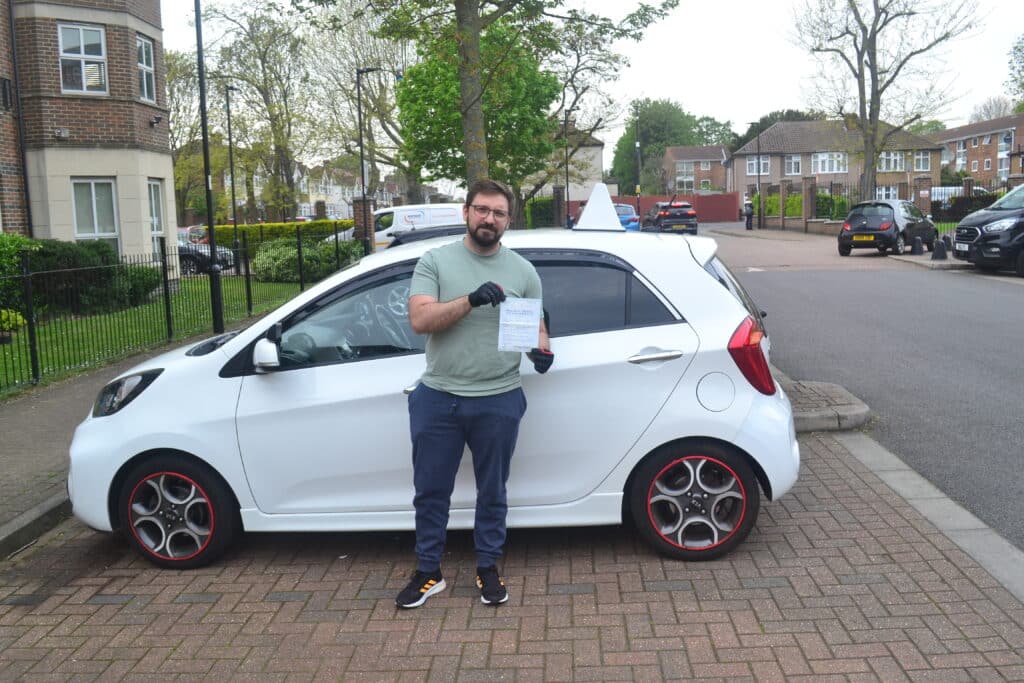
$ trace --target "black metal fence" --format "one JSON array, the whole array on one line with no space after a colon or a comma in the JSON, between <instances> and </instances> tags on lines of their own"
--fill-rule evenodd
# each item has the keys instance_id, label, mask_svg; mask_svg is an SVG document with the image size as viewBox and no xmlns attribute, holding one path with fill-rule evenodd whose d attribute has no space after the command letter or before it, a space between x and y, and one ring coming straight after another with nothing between
<instances>
[{"instance_id":1,"label":"black metal fence","mask_svg":"<svg viewBox=\"0 0 1024 683\"><path fill-rule=\"evenodd\" d=\"M297 229L294 239L278 239L250 248L244 232L237 248L218 247L215 261L207 245L184 243L169 247L160 238L157 252L150 256L124 256L117 263L53 270L32 271L28 252L21 254L20 274L0 278L0 394L31 384L76 372L212 329L210 268L219 267L225 322L236 322L271 310L313 283L360 257L362 246L356 242L336 240L325 242L323 236L305 236Z\"/></svg>"}]
</instances>

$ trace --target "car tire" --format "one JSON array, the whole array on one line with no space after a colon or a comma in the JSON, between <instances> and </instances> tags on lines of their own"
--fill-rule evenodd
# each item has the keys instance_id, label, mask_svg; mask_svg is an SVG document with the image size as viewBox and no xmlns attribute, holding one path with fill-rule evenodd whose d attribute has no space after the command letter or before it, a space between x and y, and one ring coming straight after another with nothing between
<instances>
[{"instance_id":1,"label":"car tire","mask_svg":"<svg viewBox=\"0 0 1024 683\"><path fill-rule=\"evenodd\" d=\"M1018 254L1015 265L1015 272L1018 277L1024 278L1024 248Z\"/></svg>"},{"instance_id":2,"label":"car tire","mask_svg":"<svg viewBox=\"0 0 1024 683\"><path fill-rule=\"evenodd\" d=\"M672 558L690 561L713 560L728 554L746 538L757 519L760 501L758 485L750 465L740 454L722 444L706 441L693 442L663 447L642 462L634 474L627 494L631 516L641 536L660 553Z\"/></svg>"},{"instance_id":3,"label":"car tire","mask_svg":"<svg viewBox=\"0 0 1024 683\"><path fill-rule=\"evenodd\" d=\"M998 270L998 266L996 266L985 264L975 264L976 269L980 271L985 274L995 274Z\"/></svg>"},{"instance_id":4,"label":"car tire","mask_svg":"<svg viewBox=\"0 0 1024 683\"><path fill-rule=\"evenodd\" d=\"M852 247L847 245L838 245L838 252L840 256L849 256L852 251Z\"/></svg>"},{"instance_id":5,"label":"car tire","mask_svg":"<svg viewBox=\"0 0 1024 683\"><path fill-rule=\"evenodd\" d=\"M194 257L188 256L182 256L180 259L180 267L182 275L191 275L198 274L200 270L198 262Z\"/></svg>"},{"instance_id":6,"label":"car tire","mask_svg":"<svg viewBox=\"0 0 1024 683\"><path fill-rule=\"evenodd\" d=\"M238 502L223 480L205 465L180 455L162 454L146 458L132 468L123 481L118 497L119 526L131 545L145 558L160 567L178 569L190 569L204 566L219 559L238 535L241 525Z\"/></svg>"},{"instance_id":7,"label":"car tire","mask_svg":"<svg viewBox=\"0 0 1024 683\"><path fill-rule=\"evenodd\" d=\"M897 234L896 240L890 249L892 255L902 255L905 250L905 238L903 232Z\"/></svg>"}]
</instances>

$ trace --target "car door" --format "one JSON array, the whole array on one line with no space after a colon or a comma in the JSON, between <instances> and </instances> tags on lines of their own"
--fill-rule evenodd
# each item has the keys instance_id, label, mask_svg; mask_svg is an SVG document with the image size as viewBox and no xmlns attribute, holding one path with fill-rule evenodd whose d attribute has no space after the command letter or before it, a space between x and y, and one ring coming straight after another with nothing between
<instances>
[{"instance_id":1,"label":"car door","mask_svg":"<svg viewBox=\"0 0 1024 683\"><path fill-rule=\"evenodd\" d=\"M247 477L258 508L268 514L409 510L413 493L406 388L414 385L424 370L424 338L411 332L406 312L412 262L363 276L284 320L281 344L282 368L266 374L244 377L236 413L237 434Z\"/></svg>"},{"instance_id":2,"label":"car door","mask_svg":"<svg viewBox=\"0 0 1024 683\"><path fill-rule=\"evenodd\" d=\"M905 235L905 239L908 247L912 246L914 238L922 235L922 231L920 222L912 210L913 206L907 202L900 201L899 205L900 219L904 227Z\"/></svg>"},{"instance_id":3,"label":"car door","mask_svg":"<svg viewBox=\"0 0 1024 683\"><path fill-rule=\"evenodd\" d=\"M556 504L578 500L594 490L637 441L664 404L695 355L699 340L689 324L670 308L647 282L633 273L629 266L611 257L580 254L570 256L550 253L525 254L534 262L542 279L544 305L550 316L551 345L556 359L548 373L538 376L527 359L522 366L524 388L528 403L512 465L508 491L509 506Z\"/></svg>"}]
</instances>

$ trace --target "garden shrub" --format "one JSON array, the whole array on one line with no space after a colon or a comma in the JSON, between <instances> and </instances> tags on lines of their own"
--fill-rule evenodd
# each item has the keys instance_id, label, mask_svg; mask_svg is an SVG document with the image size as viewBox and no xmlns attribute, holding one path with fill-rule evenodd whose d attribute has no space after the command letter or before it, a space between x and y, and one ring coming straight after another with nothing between
<instances>
[{"instance_id":1,"label":"garden shrub","mask_svg":"<svg viewBox=\"0 0 1024 683\"><path fill-rule=\"evenodd\" d=\"M786 200L785 215L788 217L801 217L803 214L803 198L801 194L789 194Z\"/></svg>"},{"instance_id":2,"label":"garden shrub","mask_svg":"<svg viewBox=\"0 0 1024 683\"><path fill-rule=\"evenodd\" d=\"M298 252L296 240L292 237L275 239L260 245L252 261L252 273L255 280L267 282L299 282ZM305 282L315 282L362 256L362 245L357 241L341 241L338 245L340 264L336 258L334 241L312 240L303 240L303 278Z\"/></svg>"},{"instance_id":3,"label":"garden shrub","mask_svg":"<svg viewBox=\"0 0 1024 683\"><path fill-rule=\"evenodd\" d=\"M242 239L242 232L246 234L251 253L255 253L261 242L268 242L281 238L289 238L294 242L297 231L300 227L303 238L325 238L336 233L340 234L354 227L354 222L351 218L343 220L321 220L305 222L273 223L247 224L238 226L240 246ZM233 248L235 229L231 224L215 226L217 244L224 247Z\"/></svg>"},{"instance_id":4,"label":"garden shrub","mask_svg":"<svg viewBox=\"0 0 1024 683\"><path fill-rule=\"evenodd\" d=\"M526 228L547 227L558 225L555 219L554 212L554 202L552 197L535 197L526 202L525 207Z\"/></svg>"},{"instance_id":5,"label":"garden shrub","mask_svg":"<svg viewBox=\"0 0 1024 683\"><path fill-rule=\"evenodd\" d=\"M16 276L21 275L21 252L26 251L33 251L39 248L37 242L21 235L0 232L0 308L13 309L22 309L23 287L22 280Z\"/></svg>"}]
</instances>

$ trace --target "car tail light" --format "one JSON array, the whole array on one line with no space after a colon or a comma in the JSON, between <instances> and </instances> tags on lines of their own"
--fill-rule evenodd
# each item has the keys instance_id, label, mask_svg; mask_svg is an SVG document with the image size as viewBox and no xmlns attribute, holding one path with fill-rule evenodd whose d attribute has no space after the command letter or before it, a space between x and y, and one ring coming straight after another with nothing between
<instances>
[{"instance_id":1,"label":"car tail light","mask_svg":"<svg viewBox=\"0 0 1024 683\"><path fill-rule=\"evenodd\" d=\"M761 347L761 342L764 337L763 328L749 315L739 326L731 337L728 346L729 352L737 366L750 384L760 392L766 395L773 395L777 390L766 359Z\"/></svg>"},{"instance_id":2,"label":"car tail light","mask_svg":"<svg viewBox=\"0 0 1024 683\"><path fill-rule=\"evenodd\" d=\"M691 210L687 212L688 217L689 216L696 216L696 211L692 210Z\"/></svg>"},{"instance_id":3,"label":"car tail light","mask_svg":"<svg viewBox=\"0 0 1024 683\"><path fill-rule=\"evenodd\" d=\"M639 221L639 217L635 216L633 218L632 216L629 220L630 223L638 223Z\"/></svg>"},{"instance_id":4,"label":"car tail light","mask_svg":"<svg viewBox=\"0 0 1024 683\"><path fill-rule=\"evenodd\" d=\"M893 222L883 222L879 228L879 230L884 231L889 229L893 226Z\"/></svg>"},{"instance_id":5,"label":"car tail light","mask_svg":"<svg viewBox=\"0 0 1024 683\"><path fill-rule=\"evenodd\" d=\"M843 227L842 225L842 230L846 231L850 231L851 230L851 226L849 222L844 222Z\"/></svg>"},{"instance_id":6,"label":"car tail light","mask_svg":"<svg viewBox=\"0 0 1024 683\"><path fill-rule=\"evenodd\" d=\"M659 211L658 215L661 216L666 216L670 215L668 211L666 211L662 210L664 211Z\"/></svg>"}]
</instances>

